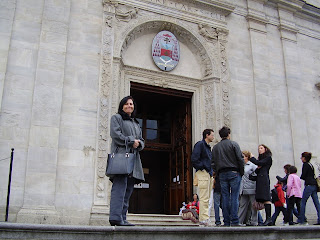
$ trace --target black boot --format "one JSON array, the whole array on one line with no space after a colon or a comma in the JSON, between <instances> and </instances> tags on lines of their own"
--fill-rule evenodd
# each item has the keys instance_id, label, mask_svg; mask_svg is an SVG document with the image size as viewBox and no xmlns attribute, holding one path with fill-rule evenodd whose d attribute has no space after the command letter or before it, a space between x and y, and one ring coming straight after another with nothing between
<instances>
[{"instance_id":1,"label":"black boot","mask_svg":"<svg viewBox=\"0 0 320 240\"><path fill-rule=\"evenodd\" d=\"M265 208L266 218L265 223L264 221L263 226L272 226L271 210L271 204L264 204Z\"/></svg>"}]
</instances>

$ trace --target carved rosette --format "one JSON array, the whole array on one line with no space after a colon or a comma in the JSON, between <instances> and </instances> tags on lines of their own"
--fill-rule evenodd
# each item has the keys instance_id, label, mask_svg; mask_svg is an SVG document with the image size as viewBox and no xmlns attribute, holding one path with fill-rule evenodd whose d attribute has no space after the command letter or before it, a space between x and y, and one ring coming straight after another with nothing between
<instances>
[{"instance_id":1,"label":"carved rosette","mask_svg":"<svg viewBox=\"0 0 320 240\"><path fill-rule=\"evenodd\" d=\"M223 117L223 125L230 127L230 104L229 95L230 81L230 77L228 67L226 49L228 32L227 31L222 29L218 29L218 38L220 50L220 54L221 62L220 66L221 72L222 95Z\"/></svg>"}]
</instances>

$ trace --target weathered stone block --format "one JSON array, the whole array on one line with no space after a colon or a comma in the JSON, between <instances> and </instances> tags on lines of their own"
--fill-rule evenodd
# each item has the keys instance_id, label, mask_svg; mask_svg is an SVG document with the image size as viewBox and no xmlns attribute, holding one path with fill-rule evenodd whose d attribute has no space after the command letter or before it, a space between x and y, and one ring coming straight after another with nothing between
<instances>
[{"instance_id":1,"label":"weathered stone block","mask_svg":"<svg viewBox=\"0 0 320 240\"><path fill-rule=\"evenodd\" d=\"M29 139L30 146L46 147L49 148L57 149L58 145L59 133L59 128L42 126L31 126L30 133L30 141Z\"/></svg>"}]
</instances>

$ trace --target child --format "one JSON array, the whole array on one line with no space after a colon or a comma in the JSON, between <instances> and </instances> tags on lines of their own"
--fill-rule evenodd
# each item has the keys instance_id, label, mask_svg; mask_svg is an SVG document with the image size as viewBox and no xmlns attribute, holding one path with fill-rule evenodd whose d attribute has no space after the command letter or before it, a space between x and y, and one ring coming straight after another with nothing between
<instances>
[{"instance_id":1,"label":"child","mask_svg":"<svg viewBox=\"0 0 320 240\"><path fill-rule=\"evenodd\" d=\"M290 174L288 177L287 184L287 196L288 198L287 203L288 207L287 212L287 218L286 222L289 222L289 225L294 225L293 220L293 215L292 217L294 205L295 203L299 214L300 212L300 204L302 196L301 187L301 182L300 177L297 176L297 168L294 166L290 166L289 170Z\"/></svg>"},{"instance_id":2,"label":"child","mask_svg":"<svg viewBox=\"0 0 320 240\"><path fill-rule=\"evenodd\" d=\"M276 185L274 186L277 191L278 196L279 200L274 203L275 209L275 211L273 215L272 216L272 225L275 225L275 223L280 212L280 211L282 212L284 216L285 222L284 224L286 224L287 218L287 213L285 201L284 192L282 188L283 186L283 182L279 181L278 181Z\"/></svg>"}]
</instances>

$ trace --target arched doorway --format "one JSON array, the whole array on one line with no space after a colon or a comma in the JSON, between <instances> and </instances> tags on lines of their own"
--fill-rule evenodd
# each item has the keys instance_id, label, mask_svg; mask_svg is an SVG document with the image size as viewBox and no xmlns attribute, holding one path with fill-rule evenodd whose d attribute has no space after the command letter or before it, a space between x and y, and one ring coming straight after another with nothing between
<instances>
[{"instance_id":1,"label":"arched doorway","mask_svg":"<svg viewBox=\"0 0 320 240\"><path fill-rule=\"evenodd\" d=\"M136 185L130 201L129 213L135 213L172 214L177 214L182 202L190 198L192 194L192 176L191 153L192 148L191 125L192 120L191 111L191 103L192 93L131 82L130 94L133 96L138 106L137 117L143 132L143 136L145 140L145 149L140 153L146 181L140 185Z\"/></svg>"}]
</instances>

